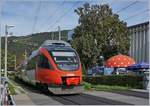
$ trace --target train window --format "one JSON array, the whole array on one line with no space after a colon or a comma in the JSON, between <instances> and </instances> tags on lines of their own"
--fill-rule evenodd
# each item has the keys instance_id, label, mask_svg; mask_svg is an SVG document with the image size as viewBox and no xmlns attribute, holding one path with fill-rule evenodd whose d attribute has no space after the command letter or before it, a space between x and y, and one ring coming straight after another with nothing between
<instances>
[{"instance_id":1,"label":"train window","mask_svg":"<svg viewBox=\"0 0 150 106\"><path fill-rule=\"evenodd\" d=\"M53 69L52 65L50 63L47 58L43 55L41 55L37 58L39 58L38 61L38 67L49 69Z\"/></svg>"},{"instance_id":2,"label":"train window","mask_svg":"<svg viewBox=\"0 0 150 106\"><path fill-rule=\"evenodd\" d=\"M59 68L62 70L66 70L71 71L77 70L79 67L79 60L76 53L72 51L52 51L51 54L54 60L58 67Z\"/></svg>"}]
</instances>

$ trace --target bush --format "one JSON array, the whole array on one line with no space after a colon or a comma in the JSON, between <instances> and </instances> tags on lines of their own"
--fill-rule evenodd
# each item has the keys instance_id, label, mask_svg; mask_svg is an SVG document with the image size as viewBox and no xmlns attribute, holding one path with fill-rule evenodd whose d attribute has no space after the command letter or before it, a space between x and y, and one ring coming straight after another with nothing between
<instances>
[{"instance_id":1,"label":"bush","mask_svg":"<svg viewBox=\"0 0 150 106\"><path fill-rule=\"evenodd\" d=\"M118 86L122 86L136 88L142 88L142 84L143 78L140 76L126 75L112 75L110 76L99 76L91 77L93 76L89 77L90 76L83 77L83 80L86 82L96 85L100 84L103 85L111 85L116 86L114 85Z\"/></svg>"},{"instance_id":2,"label":"bush","mask_svg":"<svg viewBox=\"0 0 150 106\"><path fill-rule=\"evenodd\" d=\"M87 90L91 90L92 89L92 85L90 83L84 82L83 85L84 85L84 89Z\"/></svg>"}]
</instances>

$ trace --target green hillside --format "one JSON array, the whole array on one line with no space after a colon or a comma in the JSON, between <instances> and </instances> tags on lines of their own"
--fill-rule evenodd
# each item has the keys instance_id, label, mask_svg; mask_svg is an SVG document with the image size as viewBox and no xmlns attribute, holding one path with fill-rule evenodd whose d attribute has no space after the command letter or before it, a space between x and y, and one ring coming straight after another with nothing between
<instances>
[{"instance_id":1,"label":"green hillside","mask_svg":"<svg viewBox=\"0 0 150 106\"><path fill-rule=\"evenodd\" d=\"M17 57L17 64L20 64L23 59L24 61L24 57L25 51L26 50L28 56L33 50L34 50L38 48L45 40L51 40L52 38L52 33L50 32L44 32L42 33L38 33L30 35L24 36L20 36L18 37L14 36L8 37L8 53L13 54L11 55L16 55ZM61 39L66 41L67 39L67 35L69 30L64 30L62 31L61 32ZM54 38L52 39L57 40L58 38L58 32L54 32ZM4 40L5 40L3 36L2 38L2 50L4 50Z\"/></svg>"}]
</instances>

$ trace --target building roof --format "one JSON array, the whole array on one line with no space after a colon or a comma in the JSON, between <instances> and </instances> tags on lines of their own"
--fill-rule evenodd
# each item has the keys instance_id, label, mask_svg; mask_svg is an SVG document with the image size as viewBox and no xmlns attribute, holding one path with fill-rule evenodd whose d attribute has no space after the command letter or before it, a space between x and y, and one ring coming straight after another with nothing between
<instances>
[{"instance_id":1,"label":"building roof","mask_svg":"<svg viewBox=\"0 0 150 106\"><path fill-rule=\"evenodd\" d=\"M130 28L134 28L139 26L148 25L149 25L149 21L148 21L141 23L129 26L127 27Z\"/></svg>"}]
</instances>

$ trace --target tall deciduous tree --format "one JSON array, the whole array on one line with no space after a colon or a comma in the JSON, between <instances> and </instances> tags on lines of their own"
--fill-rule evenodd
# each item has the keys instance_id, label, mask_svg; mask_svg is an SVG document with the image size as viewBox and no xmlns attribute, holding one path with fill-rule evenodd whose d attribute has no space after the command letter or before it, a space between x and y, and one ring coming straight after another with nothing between
<instances>
[{"instance_id":1,"label":"tall deciduous tree","mask_svg":"<svg viewBox=\"0 0 150 106\"><path fill-rule=\"evenodd\" d=\"M91 5L87 3L86 3L82 6L84 7L80 7L74 11L79 15L79 26L76 27L74 31L73 39L72 43L73 47L77 50L80 55L81 60L85 65L87 67L92 66L97 63L100 55L103 55L105 59L109 58L109 57L118 53L120 53L127 54L129 49L130 36L129 36L126 23L122 21L119 19L119 15L113 13L111 8L107 4L101 5Z\"/></svg>"}]
</instances>

